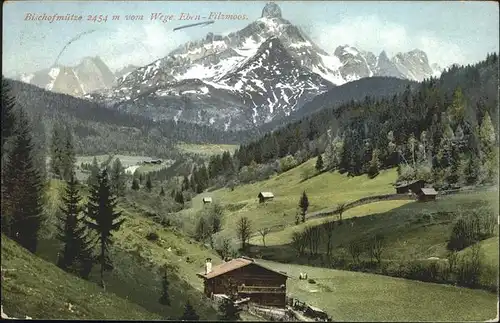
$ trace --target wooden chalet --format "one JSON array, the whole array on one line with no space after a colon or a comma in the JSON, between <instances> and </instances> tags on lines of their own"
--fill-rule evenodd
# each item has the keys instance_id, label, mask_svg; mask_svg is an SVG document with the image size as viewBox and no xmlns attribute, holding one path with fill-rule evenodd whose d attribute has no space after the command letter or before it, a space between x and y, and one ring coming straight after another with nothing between
<instances>
[{"instance_id":1,"label":"wooden chalet","mask_svg":"<svg viewBox=\"0 0 500 323\"><path fill-rule=\"evenodd\" d=\"M274 194L271 192L260 192L258 196L259 200L259 203L262 203L266 201L274 198Z\"/></svg>"},{"instance_id":2,"label":"wooden chalet","mask_svg":"<svg viewBox=\"0 0 500 323\"><path fill-rule=\"evenodd\" d=\"M425 186L425 181L423 180L413 180L415 181L397 183L395 186L396 192L398 194L402 194L409 193L410 191L414 193L414 194L418 194L419 190Z\"/></svg>"},{"instance_id":3,"label":"wooden chalet","mask_svg":"<svg viewBox=\"0 0 500 323\"><path fill-rule=\"evenodd\" d=\"M204 197L202 200L204 204L208 204L212 203L212 198L210 197Z\"/></svg>"},{"instance_id":4,"label":"wooden chalet","mask_svg":"<svg viewBox=\"0 0 500 323\"><path fill-rule=\"evenodd\" d=\"M204 279L204 291L205 295L211 298L217 294L234 295L241 299L250 298L250 302L256 303L260 305L285 308L286 304L286 281L288 277L286 274L268 268L260 264L256 263L253 259L245 257L241 257L223 263L212 268L211 260L207 259L204 272L196 274L200 277Z\"/></svg>"},{"instance_id":5,"label":"wooden chalet","mask_svg":"<svg viewBox=\"0 0 500 323\"><path fill-rule=\"evenodd\" d=\"M424 202L429 201L436 200L437 192L434 188L422 188L417 192L418 200Z\"/></svg>"}]
</instances>

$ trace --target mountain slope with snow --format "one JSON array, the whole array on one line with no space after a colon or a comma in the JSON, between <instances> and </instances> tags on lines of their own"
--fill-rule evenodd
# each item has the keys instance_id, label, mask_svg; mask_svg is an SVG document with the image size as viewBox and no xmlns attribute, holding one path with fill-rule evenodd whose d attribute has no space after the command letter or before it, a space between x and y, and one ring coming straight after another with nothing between
<instances>
[{"instance_id":1,"label":"mountain slope with snow","mask_svg":"<svg viewBox=\"0 0 500 323\"><path fill-rule=\"evenodd\" d=\"M368 77L382 76L419 81L436 74L436 70L431 68L424 52L416 50L389 58L384 51L377 57L372 53L348 45L340 46L331 54L324 51L299 28L283 18L281 10L276 4L269 3L263 8L261 17L241 29L224 36L208 33L204 38L187 42L173 50L165 57L121 75L114 87L86 95L87 98L103 101L109 106L158 119L170 119L207 124L228 129L242 129L258 126L294 113L315 97L334 87Z\"/></svg>"},{"instance_id":2,"label":"mountain slope with snow","mask_svg":"<svg viewBox=\"0 0 500 323\"><path fill-rule=\"evenodd\" d=\"M29 75L21 75L17 78L26 83L32 84L44 89L59 93L67 94L79 97L97 90L111 88L115 82L115 76L101 58L97 57L85 57L77 66L69 67L70 66L57 65L47 69L41 70Z\"/></svg>"}]
</instances>

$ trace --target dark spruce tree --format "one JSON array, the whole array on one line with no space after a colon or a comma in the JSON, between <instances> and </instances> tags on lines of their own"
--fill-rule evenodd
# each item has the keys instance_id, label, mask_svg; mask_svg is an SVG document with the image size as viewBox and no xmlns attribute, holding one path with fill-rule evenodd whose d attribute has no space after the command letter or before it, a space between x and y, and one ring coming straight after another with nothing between
<instances>
[{"instance_id":1,"label":"dark spruce tree","mask_svg":"<svg viewBox=\"0 0 500 323\"><path fill-rule=\"evenodd\" d=\"M309 203L308 198L305 191L304 191L301 197L299 202L299 206L301 210L302 220L302 222L305 222L305 218L307 210L309 206Z\"/></svg>"},{"instance_id":2,"label":"dark spruce tree","mask_svg":"<svg viewBox=\"0 0 500 323\"><path fill-rule=\"evenodd\" d=\"M163 187L162 185L160 193L158 194L163 197L164 195L165 197L165 192Z\"/></svg>"},{"instance_id":3,"label":"dark spruce tree","mask_svg":"<svg viewBox=\"0 0 500 323\"><path fill-rule=\"evenodd\" d=\"M139 182L139 180L138 179L134 177L132 181L131 189L136 191L140 189Z\"/></svg>"},{"instance_id":4,"label":"dark spruce tree","mask_svg":"<svg viewBox=\"0 0 500 323\"><path fill-rule=\"evenodd\" d=\"M152 188L152 183L150 175L148 174L145 186L148 192L151 192Z\"/></svg>"},{"instance_id":5,"label":"dark spruce tree","mask_svg":"<svg viewBox=\"0 0 500 323\"><path fill-rule=\"evenodd\" d=\"M169 286L170 284L167 275L167 268L164 268L162 279L162 288L161 286L162 293L159 299L159 303L163 305L171 305L169 291Z\"/></svg>"},{"instance_id":6,"label":"dark spruce tree","mask_svg":"<svg viewBox=\"0 0 500 323\"><path fill-rule=\"evenodd\" d=\"M63 173L64 153L65 145L64 130L62 126L59 122L55 122L53 126L52 130L50 150L50 169L53 175L57 178L62 178Z\"/></svg>"},{"instance_id":7,"label":"dark spruce tree","mask_svg":"<svg viewBox=\"0 0 500 323\"><path fill-rule=\"evenodd\" d=\"M190 186L191 190L195 193L197 192L197 170L196 166L195 166L192 172L190 179Z\"/></svg>"},{"instance_id":8,"label":"dark spruce tree","mask_svg":"<svg viewBox=\"0 0 500 323\"><path fill-rule=\"evenodd\" d=\"M121 212L116 212L115 209L117 205L116 197L112 193L108 177L107 170L103 169L98 176L97 181L97 185L92 185L90 189L90 194L87 206L87 218L86 223L88 227L96 232L97 236L97 241L99 248L99 253L97 257L97 261L100 265L100 276L101 280L100 284L105 290L104 273L113 269L111 260L109 256L109 249L113 242L112 238L113 232L118 230L125 219L120 220Z\"/></svg>"},{"instance_id":9,"label":"dark spruce tree","mask_svg":"<svg viewBox=\"0 0 500 323\"><path fill-rule=\"evenodd\" d=\"M93 264L93 250L85 223L83 212L82 214L80 203L81 199L78 189L78 183L73 172L66 184L65 194L62 198L63 205L60 208L61 214L58 227L57 239L61 241L63 246L58 258L57 265L64 270L76 274L87 280Z\"/></svg>"},{"instance_id":10,"label":"dark spruce tree","mask_svg":"<svg viewBox=\"0 0 500 323\"><path fill-rule=\"evenodd\" d=\"M1 135L2 153L2 166L4 161L3 156L4 158L5 145L8 139L12 136L14 132L15 120L15 111L14 113L15 105L15 97L11 95L11 88L10 84L9 84L2 75L1 107Z\"/></svg>"},{"instance_id":11,"label":"dark spruce tree","mask_svg":"<svg viewBox=\"0 0 500 323\"><path fill-rule=\"evenodd\" d=\"M73 139L73 135L69 127L66 127L64 133L64 144L62 154L61 167L62 165L62 178L67 181L68 181L72 175L76 163L76 159L74 146Z\"/></svg>"},{"instance_id":12,"label":"dark spruce tree","mask_svg":"<svg viewBox=\"0 0 500 323\"><path fill-rule=\"evenodd\" d=\"M323 170L324 166L323 159L321 154L316 155L318 156L317 159L315 167L318 172L321 172L319 171Z\"/></svg>"},{"instance_id":13,"label":"dark spruce tree","mask_svg":"<svg viewBox=\"0 0 500 323\"><path fill-rule=\"evenodd\" d=\"M46 127L41 116L41 112L38 112L30 117L30 121L32 132L33 141L34 149L34 160L35 166L39 171L42 180L46 185L50 184L47 181L47 148L46 131Z\"/></svg>"},{"instance_id":14,"label":"dark spruce tree","mask_svg":"<svg viewBox=\"0 0 500 323\"><path fill-rule=\"evenodd\" d=\"M183 179L182 186L182 190L184 191L188 191L190 187L190 183L188 177L185 175Z\"/></svg>"},{"instance_id":15,"label":"dark spruce tree","mask_svg":"<svg viewBox=\"0 0 500 323\"><path fill-rule=\"evenodd\" d=\"M33 149L32 138L28 119L23 110L20 110L17 116L17 120L13 135L12 146L8 154L2 179L2 231L8 236L33 253L36 252L38 240L38 233L41 227L43 212L43 183L40 175L40 171L36 168L33 158Z\"/></svg>"},{"instance_id":16,"label":"dark spruce tree","mask_svg":"<svg viewBox=\"0 0 500 323\"><path fill-rule=\"evenodd\" d=\"M188 300L186 303L183 315L181 316L180 320L185 321L199 321L200 317L199 316L196 312L194 308Z\"/></svg>"},{"instance_id":17,"label":"dark spruce tree","mask_svg":"<svg viewBox=\"0 0 500 323\"><path fill-rule=\"evenodd\" d=\"M184 202L185 202L184 200L183 193L179 191L177 191L175 195L175 201L180 204L184 206Z\"/></svg>"}]
</instances>

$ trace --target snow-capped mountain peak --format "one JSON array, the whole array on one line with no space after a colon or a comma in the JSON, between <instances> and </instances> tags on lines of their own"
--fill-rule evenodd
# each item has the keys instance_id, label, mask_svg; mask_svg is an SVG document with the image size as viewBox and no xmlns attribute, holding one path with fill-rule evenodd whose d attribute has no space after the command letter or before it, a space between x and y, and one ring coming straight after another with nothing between
<instances>
[{"instance_id":1,"label":"snow-capped mountain peak","mask_svg":"<svg viewBox=\"0 0 500 323\"><path fill-rule=\"evenodd\" d=\"M383 50L378 56L349 45L338 46L332 55L322 49L298 27L286 19L278 5L272 2L265 5L260 16L242 29L225 35L208 34L198 40L189 41L170 52L168 56L123 74L111 90L87 96L106 101L110 105L130 112L144 114L156 119L172 119L204 123L229 129L246 128L264 123L298 110L309 100L334 86L372 76L387 76L420 80L433 74L425 53L418 50L398 54L391 59Z\"/></svg>"},{"instance_id":2,"label":"snow-capped mountain peak","mask_svg":"<svg viewBox=\"0 0 500 323\"><path fill-rule=\"evenodd\" d=\"M282 18L282 14L281 10L278 5L273 2L268 2L264 7L262 11L261 17L266 18Z\"/></svg>"},{"instance_id":3,"label":"snow-capped mountain peak","mask_svg":"<svg viewBox=\"0 0 500 323\"><path fill-rule=\"evenodd\" d=\"M75 96L81 96L100 89L109 88L114 84L115 78L113 74L99 56L94 57L84 57L77 66L71 66L56 65L46 69L27 75L22 74L18 77L22 82L30 83L42 88L56 92L63 93Z\"/></svg>"}]
</instances>

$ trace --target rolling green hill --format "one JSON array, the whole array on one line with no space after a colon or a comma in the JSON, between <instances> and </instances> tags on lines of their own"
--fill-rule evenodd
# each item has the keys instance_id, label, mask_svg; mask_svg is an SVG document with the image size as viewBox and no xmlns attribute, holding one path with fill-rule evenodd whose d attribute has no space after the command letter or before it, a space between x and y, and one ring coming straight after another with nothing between
<instances>
[{"instance_id":1,"label":"rolling green hill","mask_svg":"<svg viewBox=\"0 0 500 323\"><path fill-rule=\"evenodd\" d=\"M1 240L2 284L2 301L3 309L9 316L23 318L27 315L35 319L96 319L151 320L162 319L159 315L149 312L142 307L121 298L110 292L105 292L95 284L78 278L63 271L54 265L32 254L2 234Z\"/></svg>"},{"instance_id":2,"label":"rolling green hill","mask_svg":"<svg viewBox=\"0 0 500 323\"><path fill-rule=\"evenodd\" d=\"M238 186L232 191L226 188L200 194L192 199L192 208L181 211L178 215L189 222L193 230L197 217L197 212L203 208L203 197L210 196L214 201L222 204L225 208L225 220L223 234L234 236L234 229L237 221L241 216L246 216L251 220L254 231L267 227L281 227L294 226L296 215L298 211L298 203L303 190L307 193L310 205L308 210L309 214L316 211L335 208L339 203L354 201L362 197L383 194L395 193L392 183L396 181L397 174L395 169L383 171L375 178L370 180L365 176L351 177L335 172L326 172L303 181L303 173L308 172L314 174L314 167L315 159L311 159L303 164L288 171L275 176L267 180ZM373 210L378 209L382 211L401 206L412 201L388 201L375 203ZM260 204L257 195L262 191L271 191L275 196L274 200ZM359 211L364 209L352 208L345 215L360 215Z\"/></svg>"}]
</instances>

